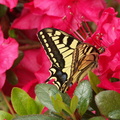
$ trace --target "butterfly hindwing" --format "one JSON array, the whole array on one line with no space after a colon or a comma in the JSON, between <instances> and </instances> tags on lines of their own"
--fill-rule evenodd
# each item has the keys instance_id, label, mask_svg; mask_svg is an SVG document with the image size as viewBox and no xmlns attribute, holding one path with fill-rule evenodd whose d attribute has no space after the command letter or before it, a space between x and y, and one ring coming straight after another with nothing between
<instances>
[{"instance_id":1,"label":"butterfly hindwing","mask_svg":"<svg viewBox=\"0 0 120 120\"><path fill-rule=\"evenodd\" d=\"M78 45L74 51L72 57L71 69L70 76L69 80L64 83L61 88L61 91L64 92L68 89L70 84L74 84L75 82L79 82L87 75L88 71L90 71L97 67L97 64L99 52L95 47L87 43L82 43Z\"/></svg>"},{"instance_id":2,"label":"butterfly hindwing","mask_svg":"<svg viewBox=\"0 0 120 120\"><path fill-rule=\"evenodd\" d=\"M73 84L74 83L77 81L80 81L82 78L86 76L87 72L97 67L98 56L99 54L98 50L93 46L87 43L83 43L79 45L78 45L76 49L74 50L73 55L73 60L71 66L71 76L70 74L71 78L70 78Z\"/></svg>"}]
</instances>

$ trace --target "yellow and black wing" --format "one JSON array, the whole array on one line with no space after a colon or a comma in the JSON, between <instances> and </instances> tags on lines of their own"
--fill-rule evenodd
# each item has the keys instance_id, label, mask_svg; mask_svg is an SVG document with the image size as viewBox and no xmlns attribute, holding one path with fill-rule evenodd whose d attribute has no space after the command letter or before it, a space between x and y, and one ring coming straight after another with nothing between
<instances>
[{"instance_id":1,"label":"yellow and black wing","mask_svg":"<svg viewBox=\"0 0 120 120\"><path fill-rule=\"evenodd\" d=\"M89 44L81 42L77 39L70 35L58 29L52 28L44 28L46 29L42 29L39 33L38 31L38 37L43 45L46 52L52 63L52 67L50 68L51 74L50 78L47 81L53 78L55 79L54 83L58 88L61 92L66 92L66 91L71 84L73 84L79 80L80 80L86 75L89 70L91 70L96 67L97 63L98 55L99 53L97 49L93 46Z\"/></svg>"},{"instance_id":2,"label":"yellow and black wing","mask_svg":"<svg viewBox=\"0 0 120 120\"><path fill-rule=\"evenodd\" d=\"M52 67L50 68L51 74L50 78L48 80L52 79L53 78L55 79L54 83L60 90L62 86L70 77L71 66L72 60L72 56L74 49L81 43L80 41L76 39L72 36L58 29L52 28L44 28L46 29L42 29L39 33L38 31L38 37L43 45L46 52L52 63Z\"/></svg>"},{"instance_id":3,"label":"yellow and black wing","mask_svg":"<svg viewBox=\"0 0 120 120\"><path fill-rule=\"evenodd\" d=\"M79 82L87 75L88 71L90 71L97 67L99 54L100 54L98 50L93 46L87 43L81 43L81 44L77 46L72 55L72 59L70 76L69 80L62 85L61 90L62 92L66 92L66 91L69 87L70 84L74 84L75 82Z\"/></svg>"}]
</instances>

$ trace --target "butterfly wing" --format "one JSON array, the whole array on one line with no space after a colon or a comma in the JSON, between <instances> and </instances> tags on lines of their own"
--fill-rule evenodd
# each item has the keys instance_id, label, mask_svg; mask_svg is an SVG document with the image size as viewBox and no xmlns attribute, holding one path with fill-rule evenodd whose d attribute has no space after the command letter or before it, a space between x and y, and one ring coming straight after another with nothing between
<instances>
[{"instance_id":1,"label":"butterfly wing","mask_svg":"<svg viewBox=\"0 0 120 120\"><path fill-rule=\"evenodd\" d=\"M99 52L95 47L87 43L82 43L78 45L74 51L72 56L72 60L71 69L70 76L69 80L64 83L61 88L61 91L64 92L68 89L70 84L74 84L75 82L79 82L87 75L88 71L90 71L97 67Z\"/></svg>"},{"instance_id":2,"label":"butterfly wing","mask_svg":"<svg viewBox=\"0 0 120 120\"><path fill-rule=\"evenodd\" d=\"M52 79L53 78L55 79L54 83L61 91L63 84L67 82L69 80L70 76L72 60L72 55L77 46L82 43L80 41L76 39L72 36L60 30L53 28L44 28L46 29L42 29L39 33L38 31L38 36L42 44L43 45L46 52L52 63L52 67L50 68L51 74L50 78L48 80Z\"/></svg>"}]
</instances>

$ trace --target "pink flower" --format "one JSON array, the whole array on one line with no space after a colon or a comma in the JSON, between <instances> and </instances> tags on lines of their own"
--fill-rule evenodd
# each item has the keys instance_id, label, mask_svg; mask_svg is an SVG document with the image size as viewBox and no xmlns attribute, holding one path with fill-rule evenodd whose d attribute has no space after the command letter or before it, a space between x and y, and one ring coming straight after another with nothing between
<instances>
[{"instance_id":1,"label":"pink flower","mask_svg":"<svg viewBox=\"0 0 120 120\"><path fill-rule=\"evenodd\" d=\"M15 7L16 7L16 6L18 2L18 0L0 0L0 4L1 4L5 5L11 9Z\"/></svg>"},{"instance_id":2,"label":"pink flower","mask_svg":"<svg viewBox=\"0 0 120 120\"><path fill-rule=\"evenodd\" d=\"M10 95L11 91L12 88L14 87L18 87L23 89L28 93L30 93L28 94L32 96L30 97L35 97L34 88L37 84L42 83L44 83L49 76L50 74L49 75L50 62L47 57L46 55L45 57L45 53L42 47L41 49L29 50L25 51L24 54L24 58L22 60L13 70L17 76L18 78L18 82L19 80L18 84L14 85L14 86L10 84L7 81L3 89L6 95Z\"/></svg>"},{"instance_id":3,"label":"pink flower","mask_svg":"<svg viewBox=\"0 0 120 120\"><path fill-rule=\"evenodd\" d=\"M10 69L12 66L14 61L18 56L18 44L15 40L15 39L12 38L4 39L3 34L0 28L0 89L2 88L5 82L6 76L5 71L6 73L6 70Z\"/></svg>"},{"instance_id":4,"label":"pink flower","mask_svg":"<svg viewBox=\"0 0 120 120\"><path fill-rule=\"evenodd\" d=\"M104 10L106 5L103 0L98 0L97 2L94 0L77 0L79 1L74 0L70 0L62 1L58 0L54 1L55 0L48 1L50 0L44 0L40 2L38 1L40 0L33 0L35 1L25 4L24 8L20 17L15 20L12 25L13 28L24 29L31 29L36 28L39 30L46 27L52 27L60 29L66 31L66 32L70 32L69 30L72 26L75 30L76 29L78 28L77 24L80 23L83 19L84 21L83 17L84 15L85 19L94 21L97 23L100 16L100 13Z\"/></svg>"},{"instance_id":5,"label":"pink flower","mask_svg":"<svg viewBox=\"0 0 120 120\"><path fill-rule=\"evenodd\" d=\"M59 17L63 18L65 15L68 19L69 21L70 13L72 13L74 18L73 22L75 20L80 20L81 18L81 16L83 16L88 19L94 21L96 21L97 22L101 11L105 8L106 4L105 4L104 0L98 0L97 2L94 0L64 0L66 1L59 0L53 1L55 0L48 1L50 0L42 0L40 3L39 0L34 0L35 7L37 7L41 9L47 13L45 14L52 16Z\"/></svg>"},{"instance_id":6,"label":"pink flower","mask_svg":"<svg viewBox=\"0 0 120 120\"><path fill-rule=\"evenodd\" d=\"M120 93L120 82L110 82L109 78L110 79L112 77L118 78L119 80L120 74L120 49L119 45L120 41L120 33L119 35L120 27L120 18L118 18L116 17L117 13L115 12L113 8L108 8L103 12L99 21L98 26L96 31L88 41L92 44L98 43L99 48L101 46L103 46L105 48L105 52L100 55L99 58L98 68L98 72L100 76L101 83L98 86L105 89L114 90ZM89 41L90 40L92 41Z\"/></svg>"},{"instance_id":7,"label":"pink flower","mask_svg":"<svg viewBox=\"0 0 120 120\"><path fill-rule=\"evenodd\" d=\"M47 27L51 25L51 18L50 20L49 16L45 15L41 9L37 8L35 8L33 2L29 2L31 3L26 3L22 12L21 16L14 21L11 27L13 28L24 29L31 29L40 28ZM47 22L46 20L47 18Z\"/></svg>"},{"instance_id":8,"label":"pink flower","mask_svg":"<svg viewBox=\"0 0 120 120\"><path fill-rule=\"evenodd\" d=\"M65 31L69 34L71 27L73 31L77 30L80 26L81 25L77 25L82 21L91 21L96 23L97 25L97 29L91 37L90 37L85 41L94 45L98 48L102 46L103 47L105 48L105 52L100 55L99 57L97 74L100 75L101 82L98 86L107 89L115 90L120 93L120 89L119 82L113 82L113 83L108 80L112 77L114 77L119 78L120 72L120 67L119 65L120 61L119 59L120 53L119 41L120 37L119 33L120 29L120 22L119 18L116 17L116 13L113 8L109 8L105 10L106 5L103 0L98 0L97 2L94 0L68 0L64 1L56 0L57 1L51 0L42 0L40 3L39 0L33 0L35 1L25 4L24 8L20 17L15 20L12 25L13 28L24 29L36 29L38 30L47 27L54 27ZM45 58L46 54L43 52L41 52L42 58L41 60L40 58L35 56L37 62L38 62L35 66L37 65L41 68L38 68L33 71L32 72L30 68L27 68L29 64L24 60L20 62L21 66L19 66L15 69L19 69L23 64L25 68L21 68L23 69L23 73L16 73L21 81L21 83L23 78L23 84L21 86L17 85L23 88L27 91L34 87L35 84L40 83L46 80L49 75L48 70L50 66L49 59ZM30 76L24 75L25 71L27 71ZM21 77L20 79L20 74L23 74L24 78ZM28 81L24 82L24 80L26 77ZM30 53L29 56L30 58ZM33 67L32 65L31 68Z\"/></svg>"},{"instance_id":9,"label":"pink flower","mask_svg":"<svg viewBox=\"0 0 120 120\"><path fill-rule=\"evenodd\" d=\"M120 3L120 0L115 0L119 3Z\"/></svg>"}]
</instances>

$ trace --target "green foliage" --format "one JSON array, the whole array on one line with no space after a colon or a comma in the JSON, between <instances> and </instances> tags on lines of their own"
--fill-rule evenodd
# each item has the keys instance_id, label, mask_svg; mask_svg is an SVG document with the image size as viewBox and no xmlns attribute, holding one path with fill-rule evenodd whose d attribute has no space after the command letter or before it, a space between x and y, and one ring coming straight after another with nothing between
<instances>
[{"instance_id":1,"label":"green foliage","mask_svg":"<svg viewBox=\"0 0 120 120\"><path fill-rule=\"evenodd\" d=\"M71 112L74 113L78 105L78 97L74 95L71 100L70 107Z\"/></svg>"},{"instance_id":2,"label":"green foliage","mask_svg":"<svg viewBox=\"0 0 120 120\"><path fill-rule=\"evenodd\" d=\"M108 114L108 117L112 119L116 119L116 120L120 119L120 109L118 110L114 110Z\"/></svg>"},{"instance_id":3,"label":"green foliage","mask_svg":"<svg viewBox=\"0 0 120 120\"><path fill-rule=\"evenodd\" d=\"M44 105L42 104L41 103L36 96L35 103L37 104L37 108L39 112L40 114L44 108Z\"/></svg>"},{"instance_id":4,"label":"green foliage","mask_svg":"<svg viewBox=\"0 0 120 120\"><path fill-rule=\"evenodd\" d=\"M51 97L56 97L54 96L58 93L60 93L58 89L54 86L49 84L39 84L38 86L37 84L35 91L38 98L41 103L45 106L48 106L46 107L50 109L50 110L55 112L55 110L52 104Z\"/></svg>"},{"instance_id":5,"label":"green foliage","mask_svg":"<svg viewBox=\"0 0 120 120\"><path fill-rule=\"evenodd\" d=\"M78 97L79 101L78 112L79 110L80 115L83 115L86 111L88 108L90 101L92 97L92 90L90 84L86 79L85 81L83 81L77 86L75 91L74 94L75 95Z\"/></svg>"},{"instance_id":6,"label":"green foliage","mask_svg":"<svg viewBox=\"0 0 120 120\"><path fill-rule=\"evenodd\" d=\"M12 120L13 116L10 114L6 112L2 111L0 111L0 120Z\"/></svg>"},{"instance_id":7,"label":"green foliage","mask_svg":"<svg viewBox=\"0 0 120 120\"><path fill-rule=\"evenodd\" d=\"M0 4L0 17L2 17L6 14L7 10L7 7L4 5Z\"/></svg>"},{"instance_id":8,"label":"green foliage","mask_svg":"<svg viewBox=\"0 0 120 120\"><path fill-rule=\"evenodd\" d=\"M11 96L11 101L14 108L14 109L18 115L26 115L35 114L39 114L39 112L40 112L38 107L36 103L26 92L19 88L13 88Z\"/></svg>"},{"instance_id":9,"label":"green foliage","mask_svg":"<svg viewBox=\"0 0 120 120\"><path fill-rule=\"evenodd\" d=\"M99 82L99 80L96 75L91 72L89 72L90 83L87 79L79 83L74 92L72 97L71 99L67 93L61 93L54 85L46 84L38 84L35 89L36 96L37 96L35 100L29 96L26 92L19 88L13 88L11 95L11 101L14 109L16 113L16 117L6 112L0 111L0 120L5 120L3 119L12 120L104 120L108 119L115 120L119 120L120 118L120 101L119 103L120 98L120 94L114 91L109 90L100 92L102 91L97 87L96 86ZM46 112L43 113L44 106L48 108Z\"/></svg>"},{"instance_id":10,"label":"green foliage","mask_svg":"<svg viewBox=\"0 0 120 120\"><path fill-rule=\"evenodd\" d=\"M24 53L23 52L19 50L19 54L17 58L14 62L12 66L12 68L16 67L20 62L23 58L24 57Z\"/></svg>"},{"instance_id":11,"label":"green foliage","mask_svg":"<svg viewBox=\"0 0 120 120\"><path fill-rule=\"evenodd\" d=\"M20 117L20 116L13 119L14 120L63 120L63 119L55 116L43 115L26 115L28 116L24 116Z\"/></svg>"},{"instance_id":12,"label":"green foliage","mask_svg":"<svg viewBox=\"0 0 120 120\"><path fill-rule=\"evenodd\" d=\"M120 112L120 94L114 91L108 90L106 91L100 92L100 93L96 95L95 100L98 107L102 115L103 114L105 116L110 118L111 116L112 118L115 117L116 118L117 116L117 120L119 118L120 120L120 115L118 115ZM116 112L116 116L115 114L113 116L113 113L115 113L115 110Z\"/></svg>"},{"instance_id":13,"label":"green foliage","mask_svg":"<svg viewBox=\"0 0 120 120\"><path fill-rule=\"evenodd\" d=\"M88 119L91 120L107 120L103 117L99 116L100 117L95 117Z\"/></svg>"},{"instance_id":14,"label":"green foliage","mask_svg":"<svg viewBox=\"0 0 120 120\"><path fill-rule=\"evenodd\" d=\"M15 73L11 70L7 70L6 73L6 77L7 81L13 85L16 85L18 83L18 79Z\"/></svg>"},{"instance_id":15,"label":"green foliage","mask_svg":"<svg viewBox=\"0 0 120 120\"><path fill-rule=\"evenodd\" d=\"M91 86L95 93L100 93L98 92L102 91L102 89L96 86L100 83L100 80L99 79L93 72L89 71L88 75L90 82Z\"/></svg>"},{"instance_id":16,"label":"green foliage","mask_svg":"<svg viewBox=\"0 0 120 120\"><path fill-rule=\"evenodd\" d=\"M17 37L15 33L15 30L14 29L10 29L8 32L10 37L14 38L18 38Z\"/></svg>"}]
</instances>

